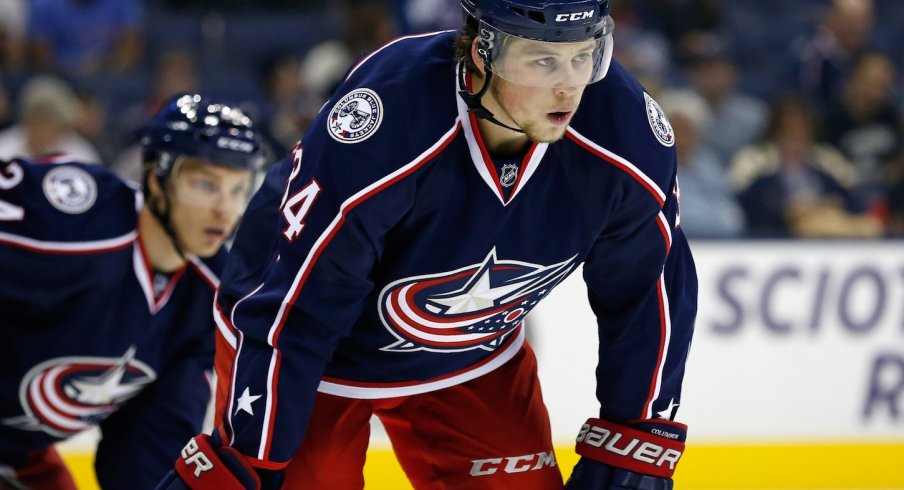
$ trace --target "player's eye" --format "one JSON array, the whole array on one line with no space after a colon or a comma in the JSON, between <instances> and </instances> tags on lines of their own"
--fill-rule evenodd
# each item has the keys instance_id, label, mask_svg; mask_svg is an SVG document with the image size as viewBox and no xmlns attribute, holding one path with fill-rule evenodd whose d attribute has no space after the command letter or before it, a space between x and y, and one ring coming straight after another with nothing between
<instances>
[{"instance_id":1,"label":"player's eye","mask_svg":"<svg viewBox=\"0 0 904 490\"><path fill-rule=\"evenodd\" d=\"M554 67L556 63L555 59L551 57L547 57L536 60L537 64L544 67Z\"/></svg>"},{"instance_id":2,"label":"player's eye","mask_svg":"<svg viewBox=\"0 0 904 490\"><path fill-rule=\"evenodd\" d=\"M581 64L585 63L589 61L591 57L591 53L580 53L574 57L573 62L576 63Z\"/></svg>"},{"instance_id":3,"label":"player's eye","mask_svg":"<svg viewBox=\"0 0 904 490\"><path fill-rule=\"evenodd\" d=\"M241 184L233 187L231 194L235 197L244 197L248 192L248 190L247 185L243 184Z\"/></svg>"},{"instance_id":4,"label":"player's eye","mask_svg":"<svg viewBox=\"0 0 904 490\"><path fill-rule=\"evenodd\" d=\"M193 181L193 186L199 190L208 193L215 193L219 192L219 185L214 181L210 179L200 178Z\"/></svg>"}]
</instances>

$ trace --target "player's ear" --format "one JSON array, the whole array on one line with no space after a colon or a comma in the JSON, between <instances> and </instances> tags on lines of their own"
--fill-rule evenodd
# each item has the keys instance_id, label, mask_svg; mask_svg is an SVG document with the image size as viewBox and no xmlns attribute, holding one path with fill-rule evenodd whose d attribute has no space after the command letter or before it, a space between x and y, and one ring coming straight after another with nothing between
<instances>
[{"instance_id":1,"label":"player's ear","mask_svg":"<svg viewBox=\"0 0 904 490\"><path fill-rule=\"evenodd\" d=\"M473 64L482 76L486 75L484 62L481 57L478 53L478 49L479 37L475 37L472 42L471 49L470 53Z\"/></svg>"},{"instance_id":2,"label":"player's ear","mask_svg":"<svg viewBox=\"0 0 904 490\"><path fill-rule=\"evenodd\" d=\"M155 196L161 196L164 192L159 179L154 170L154 163L144 165L145 167L146 191L149 195L144 198L148 199Z\"/></svg>"}]
</instances>

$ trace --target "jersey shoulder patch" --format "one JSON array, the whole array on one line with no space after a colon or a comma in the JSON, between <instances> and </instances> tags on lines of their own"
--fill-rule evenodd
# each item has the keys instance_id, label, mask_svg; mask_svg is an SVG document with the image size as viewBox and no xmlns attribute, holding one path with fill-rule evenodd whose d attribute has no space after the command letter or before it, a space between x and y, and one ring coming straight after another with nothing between
<instances>
[{"instance_id":1,"label":"jersey shoulder patch","mask_svg":"<svg viewBox=\"0 0 904 490\"><path fill-rule=\"evenodd\" d=\"M645 91L643 93L646 109L647 117L651 128L656 138L663 146L670 147L675 144L675 135L672 127L665 113L656 101Z\"/></svg>"},{"instance_id":2,"label":"jersey shoulder patch","mask_svg":"<svg viewBox=\"0 0 904 490\"><path fill-rule=\"evenodd\" d=\"M365 140L372 136L379 128L382 122L384 113L382 101L377 93L368 88L356 88L341 97L333 106L327 118L327 125L330 136L341 143L357 143Z\"/></svg>"},{"instance_id":3,"label":"jersey shoulder patch","mask_svg":"<svg viewBox=\"0 0 904 490\"><path fill-rule=\"evenodd\" d=\"M97 183L93 176L83 169L73 165L60 165L53 168L45 174L42 180L42 186L43 192L49 203L58 210L68 214L80 214L91 208L97 202Z\"/></svg>"},{"instance_id":4,"label":"jersey shoulder patch","mask_svg":"<svg viewBox=\"0 0 904 490\"><path fill-rule=\"evenodd\" d=\"M672 126L661 107L621 65L614 61L605 79L588 87L572 123L572 128L590 141L623 159L652 181L665 193L670 187L676 171L675 136Z\"/></svg>"}]
</instances>

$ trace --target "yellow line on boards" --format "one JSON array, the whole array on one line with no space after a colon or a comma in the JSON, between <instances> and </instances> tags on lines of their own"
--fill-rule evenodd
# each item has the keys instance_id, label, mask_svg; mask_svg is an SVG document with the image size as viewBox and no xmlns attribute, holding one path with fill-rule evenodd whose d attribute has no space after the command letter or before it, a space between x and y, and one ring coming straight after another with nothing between
<instances>
[{"instance_id":1,"label":"yellow line on boards","mask_svg":"<svg viewBox=\"0 0 904 490\"><path fill-rule=\"evenodd\" d=\"M812 443L721 445L689 445L676 472L676 488L694 490L803 489L904 489L904 441L875 443Z\"/></svg>"},{"instance_id":2,"label":"yellow line on boards","mask_svg":"<svg viewBox=\"0 0 904 490\"><path fill-rule=\"evenodd\" d=\"M904 490L904 441L899 442L875 443L701 445L690 444L675 475L675 487L680 490L780 490L813 489ZM411 488L391 449L370 449L364 471L367 490L406 490ZM93 454L63 452L63 457L72 470L79 490L99 490L93 471ZM557 460L566 479L577 459L572 447L562 446L556 448Z\"/></svg>"}]
</instances>

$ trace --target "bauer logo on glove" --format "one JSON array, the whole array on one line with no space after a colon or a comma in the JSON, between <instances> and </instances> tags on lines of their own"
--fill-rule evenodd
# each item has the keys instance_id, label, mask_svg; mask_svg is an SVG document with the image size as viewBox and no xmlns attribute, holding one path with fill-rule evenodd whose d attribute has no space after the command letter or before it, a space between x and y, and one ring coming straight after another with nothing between
<instances>
[{"instance_id":1,"label":"bauer logo on glove","mask_svg":"<svg viewBox=\"0 0 904 490\"><path fill-rule=\"evenodd\" d=\"M195 477L200 477L201 473L213 469L213 465L209 458L204 453L200 451L198 444L195 438L191 438L181 452L182 458L187 466L195 465L194 474Z\"/></svg>"},{"instance_id":2,"label":"bauer logo on glove","mask_svg":"<svg viewBox=\"0 0 904 490\"><path fill-rule=\"evenodd\" d=\"M623 468L643 474L667 478L671 477L684 450L683 434L686 429L680 424L674 423L674 429L664 422L657 423L647 422L630 427L598 419L589 419L582 427L576 439L578 454L617 467ZM655 424L655 428L646 426Z\"/></svg>"}]
</instances>

